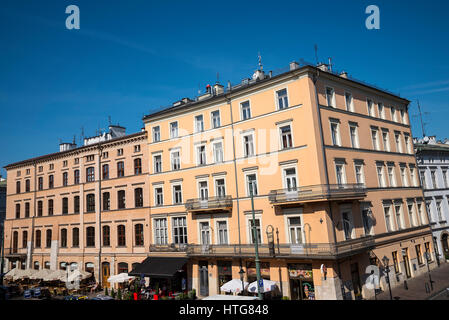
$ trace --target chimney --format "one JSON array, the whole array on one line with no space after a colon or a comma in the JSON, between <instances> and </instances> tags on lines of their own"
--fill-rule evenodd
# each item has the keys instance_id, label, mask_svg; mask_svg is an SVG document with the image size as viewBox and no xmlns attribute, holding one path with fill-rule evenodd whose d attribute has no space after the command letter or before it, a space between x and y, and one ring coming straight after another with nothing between
<instances>
[{"instance_id":1,"label":"chimney","mask_svg":"<svg viewBox=\"0 0 449 320\"><path fill-rule=\"evenodd\" d=\"M290 66L290 71L294 70L299 68L299 64L297 62L293 61L294 62L291 62L289 66Z\"/></svg>"},{"instance_id":2,"label":"chimney","mask_svg":"<svg viewBox=\"0 0 449 320\"><path fill-rule=\"evenodd\" d=\"M323 71L328 72L328 66L326 64L322 63L321 63L317 65L317 68Z\"/></svg>"},{"instance_id":3,"label":"chimney","mask_svg":"<svg viewBox=\"0 0 449 320\"><path fill-rule=\"evenodd\" d=\"M214 94L217 95L224 93L224 86L220 84L217 82L213 87L214 90Z\"/></svg>"},{"instance_id":4,"label":"chimney","mask_svg":"<svg viewBox=\"0 0 449 320\"><path fill-rule=\"evenodd\" d=\"M74 143L60 143L59 148L59 152L61 152L71 150L76 148L76 144Z\"/></svg>"},{"instance_id":5,"label":"chimney","mask_svg":"<svg viewBox=\"0 0 449 320\"><path fill-rule=\"evenodd\" d=\"M344 71L340 73L340 77L345 78L347 79L348 77L348 73L345 71Z\"/></svg>"},{"instance_id":6,"label":"chimney","mask_svg":"<svg viewBox=\"0 0 449 320\"><path fill-rule=\"evenodd\" d=\"M252 78L254 80L263 80L265 77L264 72L261 70L256 70L253 75Z\"/></svg>"}]
</instances>

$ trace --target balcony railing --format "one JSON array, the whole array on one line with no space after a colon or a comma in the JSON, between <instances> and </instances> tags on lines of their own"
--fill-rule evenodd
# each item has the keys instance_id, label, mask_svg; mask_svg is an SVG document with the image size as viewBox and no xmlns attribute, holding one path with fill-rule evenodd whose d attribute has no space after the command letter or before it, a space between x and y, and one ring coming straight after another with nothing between
<instances>
[{"instance_id":1,"label":"balcony railing","mask_svg":"<svg viewBox=\"0 0 449 320\"><path fill-rule=\"evenodd\" d=\"M14 248L4 248L4 253L6 257L17 257L21 258L22 257L26 257L26 253L27 249L25 248L16 248L12 247Z\"/></svg>"},{"instance_id":2,"label":"balcony railing","mask_svg":"<svg viewBox=\"0 0 449 320\"><path fill-rule=\"evenodd\" d=\"M288 244L283 244L271 246L264 244L259 245L259 257L263 257L298 258L321 259L334 259L354 255L368 250L374 247L374 238L371 236L361 238L340 242L335 244L329 243ZM239 246L238 244L226 245L195 245L189 244L187 250L188 256L199 256L230 257L234 256L241 257L255 257L255 246L247 244Z\"/></svg>"},{"instance_id":3,"label":"balcony railing","mask_svg":"<svg viewBox=\"0 0 449 320\"><path fill-rule=\"evenodd\" d=\"M150 252L187 252L188 246L187 244L171 244L161 245L151 244L149 248Z\"/></svg>"},{"instance_id":4,"label":"balcony railing","mask_svg":"<svg viewBox=\"0 0 449 320\"><path fill-rule=\"evenodd\" d=\"M206 199L188 199L185 204L186 210L190 212L206 212L210 213L217 212L228 212L232 210L232 205L233 205L231 196L225 196L223 197L209 197Z\"/></svg>"},{"instance_id":5,"label":"balcony railing","mask_svg":"<svg viewBox=\"0 0 449 320\"><path fill-rule=\"evenodd\" d=\"M294 188L275 190L270 191L269 198L270 202L275 205L304 202L337 199L347 199L362 198L366 196L366 187L362 184L332 184L328 185L325 184L321 185L315 185L298 187Z\"/></svg>"}]
</instances>

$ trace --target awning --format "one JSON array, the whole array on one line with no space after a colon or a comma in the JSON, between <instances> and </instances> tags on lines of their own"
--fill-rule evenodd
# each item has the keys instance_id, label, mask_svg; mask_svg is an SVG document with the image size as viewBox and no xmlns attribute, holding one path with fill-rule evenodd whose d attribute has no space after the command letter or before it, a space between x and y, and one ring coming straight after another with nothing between
<instances>
[{"instance_id":1,"label":"awning","mask_svg":"<svg viewBox=\"0 0 449 320\"><path fill-rule=\"evenodd\" d=\"M141 263L134 268L129 274L131 276L139 276L143 275L146 277L173 277L177 271L182 270L183 266L188 260L187 258L171 257L148 257Z\"/></svg>"}]
</instances>

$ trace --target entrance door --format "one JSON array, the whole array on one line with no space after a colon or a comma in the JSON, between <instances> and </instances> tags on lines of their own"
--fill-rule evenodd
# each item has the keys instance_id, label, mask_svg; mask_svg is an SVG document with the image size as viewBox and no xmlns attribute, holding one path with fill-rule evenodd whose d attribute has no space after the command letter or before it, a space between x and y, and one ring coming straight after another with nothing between
<instances>
[{"instance_id":1,"label":"entrance door","mask_svg":"<svg viewBox=\"0 0 449 320\"><path fill-rule=\"evenodd\" d=\"M110 264L107 262L103 262L102 265L102 286L104 287L108 287L109 289L110 285L109 282L107 280L110 276Z\"/></svg>"},{"instance_id":2,"label":"entrance door","mask_svg":"<svg viewBox=\"0 0 449 320\"><path fill-rule=\"evenodd\" d=\"M359 268L358 263L354 263L352 264L351 265L351 275L354 293L356 300L360 299L362 294L360 277L359 272Z\"/></svg>"},{"instance_id":3,"label":"entrance door","mask_svg":"<svg viewBox=\"0 0 449 320\"><path fill-rule=\"evenodd\" d=\"M407 278L410 278L411 276L410 266L408 254L408 249L402 249L403 255L403 259L405 267L406 274Z\"/></svg>"},{"instance_id":4,"label":"entrance door","mask_svg":"<svg viewBox=\"0 0 449 320\"><path fill-rule=\"evenodd\" d=\"M443 234L441 240L442 244L443 254L446 260L449 260L449 249L448 238L448 234L444 233L446 234Z\"/></svg>"},{"instance_id":5,"label":"entrance door","mask_svg":"<svg viewBox=\"0 0 449 320\"><path fill-rule=\"evenodd\" d=\"M203 296L207 296L209 295L208 278L208 266L207 262L204 262L199 264L200 287L200 295Z\"/></svg>"}]
</instances>

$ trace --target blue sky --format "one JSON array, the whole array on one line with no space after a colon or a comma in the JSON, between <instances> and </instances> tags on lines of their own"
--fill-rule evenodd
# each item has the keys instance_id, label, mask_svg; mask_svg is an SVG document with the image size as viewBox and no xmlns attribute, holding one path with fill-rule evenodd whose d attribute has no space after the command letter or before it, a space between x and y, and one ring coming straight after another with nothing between
<instances>
[{"instance_id":1,"label":"blue sky","mask_svg":"<svg viewBox=\"0 0 449 320\"><path fill-rule=\"evenodd\" d=\"M261 53L265 70L273 70L287 66L293 60L315 61L314 45L318 44L318 57L323 61L332 56L335 68L346 71L354 77L398 93L411 101L412 129L414 136L422 136L417 116L417 98L425 111L426 133L440 138L449 137L446 124L449 117L449 5L447 1L368 1L356 0L334 1L230 1L222 2L205 1L83 0L50 0L34 1L2 0L0 4L0 166L33 157L58 151L59 139L70 142L75 134L78 143L82 126L86 136L94 135L98 128L106 129L109 115L113 122L126 127L128 134L142 129L142 115L185 97L192 97L207 84L216 82L217 72L222 83L236 83L252 74L257 66L257 53ZM380 30L367 30L365 26L365 7L375 3L380 9ZM65 7L75 3L80 9L80 30L65 29Z\"/></svg>"}]
</instances>

